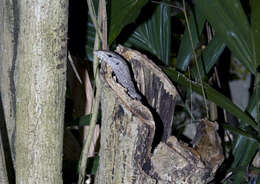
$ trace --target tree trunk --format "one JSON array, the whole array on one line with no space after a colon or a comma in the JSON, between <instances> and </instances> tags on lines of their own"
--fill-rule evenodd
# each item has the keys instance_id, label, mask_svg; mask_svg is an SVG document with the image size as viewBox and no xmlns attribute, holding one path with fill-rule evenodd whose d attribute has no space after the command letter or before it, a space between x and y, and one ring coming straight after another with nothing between
<instances>
[{"instance_id":1,"label":"tree trunk","mask_svg":"<svg viewBox=\"0 0 260 184\"><path fill-rule=\"evenodd\" d=\"M15 103L16 99L15 94L15 71L17 51L17 31L16 27L17 19L17 12L15 11L17 6L12 0L4 0L0 2L0 65L0 78L1 100L1 107L3 111L1 118L1 129L0 133L1 137L1 146L3 149L0 160L4 161L0 165L1 170L0 173L0 183L4 183L8 182L6 176L10 176L9 177L9 183L14 183L14 177L13 164L15 160L15 115L16 107ZM5 176L1 174L4 173L8 174Z\"/></svg>"},{"instance_id":2,"label":"tree trunk","mask_svg":"<svg viewBox=\"0 0 260 184\"><path fill-rule=\"evenodd\" d=\"M157 143L167 139L171 132L171 127L176 95L177 95L176 89L162 72L146 57L135 51L119 46L116 50L127 59L131 63L135 79L138 83L138 88L145 97L140 101L134 100L129 97L125 91L111 76L111 72L107 72L103 74L103 87L101 100L102 114L100 162L98 173L96 177L96 183L100 184L107 183L155 183L158 181L151 165L151 147L154 142L155 126L162 127L158 133L158 138Z\"/></svg>"},{"instance_id":3,"label":"tree trunk","mask_svg":"<svg viewBox=\"0 0 260 184\"><path fill-rule=\"evenodd\" d=\"M16 128L16 179L17 183L35 183L39 184L44 183L62 183L62 148L65 98L66 82L67 39L68 0L48 0L44 1L30 0L18 0L19 18L19 23L18 56L17 54L18 66L17 97Z\"/></svg>"},{"instance_id":4,"label":"tree trunk","mask_svg":"<svg viewBox=\"0 0 260 184\"><path fill-rule=\"evenodd\" d=\"M201 120L201 126L200 131L197 136L197 142L194 149L178 141L176 137L171 136L172 121L173 117L177 91L165 74L150 60L145 56L134 50L119 46L115 51L128 60L132 67L134 75L134 79L138 82L138 88L143 96L141 101L131 99L124 88L113 79L109 67L106 72L102 72L101 76L103 87L101 99L102 116L101 131L101 144L98 174L95 179L95 184L123 184L127 183L144 184L154 184L152 183L165 184L171 183L204 184L211 180L224 157L222 151L220 138L217 134L215 124L206 120ZM152 144L155 149L151 152ZM155 134L156 128L160 130ZM210 147L210 150L206 149Z\"/></svg>"},{"instance_id":5,"label":"tree trunk","mask_svg":"<svg viewBox=\"0 0 260 184\"><path fill-rule=\"evenodd\" d=\"M0 42L0 66L1 83L0 81L1 87L1 95L4 111L6 121L7 125L7 129L9 134L9 138L12 150L14 151L15 117L15 68L17 49L17 33L15 29L15 24L14 7L12 0L5 0L1 2L0 7L2 10L0 18L1 18Z\"/></svg>"},{"instance_id":6,"label":"tree trunk","mask_svg":"<svg viewBox=\"0 0 260 184\"><path fill-rule=\"evenodd\" d=\"M120 99L111 89L108 84L116 86L112 78L106 77L103 80L103 87L101 99L102 115L101 138L100 161L98 173L96 177L96 184L110 184L115 183L119 184L128 183L148 183L157 183L151 177L144 172L142 166L146 163L150 153L152 141L154 134L154 123L152 115L149 110L138 101L132 100L128 95L118 88L118 93L122 94ZM107 79L108 85L105 81Z\"/></svg>"}]
</instances>

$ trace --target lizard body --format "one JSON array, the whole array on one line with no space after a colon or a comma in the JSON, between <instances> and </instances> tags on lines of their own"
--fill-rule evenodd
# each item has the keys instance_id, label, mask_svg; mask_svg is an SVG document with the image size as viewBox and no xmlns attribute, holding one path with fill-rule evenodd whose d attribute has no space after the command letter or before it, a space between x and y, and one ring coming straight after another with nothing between
<instances>
[{"instance_id":1,"label":"lizard body","mask_svg":"<svg viewBox=\"0 0 260 184\"><path fill-rule=\"evenodd\" d=\"M134 99L141 100L141 97L136 91L134 84L132 80L128 66L125 60L119 55L115 53L110 51L98 50L99 51L94 51L94 54L100 59L100 63L102 61L108 64L112 69L118 81L123 87L127 89L129 96Z\"/></svg>"}]
</instances>

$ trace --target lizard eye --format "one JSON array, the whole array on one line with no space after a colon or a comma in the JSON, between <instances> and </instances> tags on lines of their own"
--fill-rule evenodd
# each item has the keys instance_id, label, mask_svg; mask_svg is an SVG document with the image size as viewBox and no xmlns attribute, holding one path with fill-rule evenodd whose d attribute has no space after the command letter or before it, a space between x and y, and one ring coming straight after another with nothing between
<instances>
[{"instance_id":1,"label":"lizard eye","mask_svg":"<svg viewBox=\"0 0 260 184\"><path fill-rule=\"evenodd\" d=\"M119 65L119 62L114 63L117 65Z\"/></svg>"},{"instance_id":2,"label":"lizard eye","mask_svg":"<svg viewBox=\"0 0 260 184\"><path fill-rule=\"evenodd\" d=\"M113 56L109 54L108 55L109 58Z\"/></svg>"}]
</instances>

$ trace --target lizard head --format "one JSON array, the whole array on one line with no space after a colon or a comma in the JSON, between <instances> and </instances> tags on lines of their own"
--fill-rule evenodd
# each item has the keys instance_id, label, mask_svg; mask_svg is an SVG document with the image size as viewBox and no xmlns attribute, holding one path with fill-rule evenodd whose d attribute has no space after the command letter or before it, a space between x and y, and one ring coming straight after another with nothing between
<instances>
[{"instance_id":1,"label":"lizard head","mask_svg":"<svg viewBox=\"0 0 260 184\"><path fill-rule=\"evenodd\" d=\"M96 50L98 51L94 51L94 55L100 59L100 61L104 61L105 62L111 66L111 65L114 66L118 65L121 63L118 61L122 60L122 57L121 57L117 54L113 52L109 51L101 50Z\"/></svg>"}]
</instances>

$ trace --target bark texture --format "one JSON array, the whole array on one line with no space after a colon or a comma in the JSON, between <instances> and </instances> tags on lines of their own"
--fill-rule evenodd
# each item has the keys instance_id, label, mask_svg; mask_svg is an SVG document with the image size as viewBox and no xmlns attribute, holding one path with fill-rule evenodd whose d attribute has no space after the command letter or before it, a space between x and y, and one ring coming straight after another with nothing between
<instances>
[{"instance_id":1,"label":"bark texture","mask_svg":"<svg viewBox=\"0 0 260 184\"><path fill-rule=\"evenodd\" d=\"M206 183L211 180L214 175L216 170L223 161L223 155L219 137L216 132L217 128L211 128L210 137L207 130L199 134L196 145L196 149L189 147L185 144L178 141L176 137L171 136L172 121L177 91L171 82L163 72L150 60L145 56L134 50L119 46L116 51L128 61L132 67L137 86L143 96L141 101L133 100L127 93L126 89L119 84L112 76L110 67L102 67L101 77L103 86L101 101L102 114L101 135L100 163L97 176L95 180L96 184L126 184L130 183L141 184L150 184L154 183L163 184L168 184L172 183L181 184L199 184ZM155 142L155 130L163 124L163 130L158 132L163 136L159 139L160 143ZM213 123L206 123L203 127L211 126ZM155 149L151 154L152 142ZM212 151L204 150L205 147L209 148Z\"/></svg>"},{"instance_id":2,"label":"bark texture","mask_svg":"<svg viewBox=\"0 0 260 184\"><path fill-rule=\"evenodd\" d=\"M157 174L153 172L153 167L151 164L151 149L154 139L155 127L155 123L159 123L162 128L160 133L166 138L171 134L171 126L175 103L175 98L177 94L176 89L158 67L151 62L148 58L136 51L118 46L117 52L128 60L132 66L135 79L138 84L138 88L143 95L143 99L139 101L131 99L127 94L126 90L112 78L110 69L103 74L103 94L101 99L102 111L102 117L100 163L96 183L155 183L158 181ZM157 121L154 121L154 116Z\"/></svg>"},{"instance_id":3,"label":"bark texture","mask_svg":"<svg viewBox=\"0 0 260 184\"><path fill-rule=\"evenodd\" d=\"M2 150L0 154L1 159L0 168L0 183L14 183L14 169L13 169L15 161L15 113L16 109L15 104L15 71L17 51L17 26L16 1L10 0L2 0L0 3L0 67L0 76L1 106L0 108L1 112L1 118L0 122L1 126L0 130L1 140L0 142Z\"/></svg>"},{"instance_id":4,"label":"bark texture","mask_svg":"<svg viewBox=\"0 0 260 184\"><path fill-rule=\"evenodd\" d=\"M118 46L116 51L121 55L128 60L132 68L135 80L141 93L142 93L144 97L143 102L149 109L151 111L156 122L156 137L157 141L161 141L165 142L171 134L172 130L172 126L177 94L177 90L168 78L161 70L161 69L145 56L134 50L126 48L122 46Z\"/></svg>"},{"instance_id":5,"label":"bark texture","mask_svg":"<svg viewBox=\"0 0 260 184\"><path fill-rule=\"evenodd\" d=\"M1 96L8 134L9 142L12 152L13 160L15 160L15 113L16 109L15 104L16 100L15 93L15 72L17 53L17 15L15 2L12 0L4 0L0 2L0 7L1 11L0 20L1 24L0 29L0 80Z\"/></svg>"},{"instance_id":6,"label":"bark texture","mask_svg":"<svg viewBox=\"0 0 260 184\"><path fill-rule=\"evenodd\" d=\"M99 173L96 179L96 183L102 184L111 183L146 183L147 179L151 183L155 183L155 180L145 173L142 167L148 160L151 149L152 139L154 135L154 123L151 112L138 101L133 100L124 92L124 88L115 82L111 76L105 76L103 84L103 92L101 98L102 114L101 139L100 162L98 173ZM113 86L120 98L114 93L109 86Z\"/></svg>"},{"instance_id":7,"label":"bark texture","mask_svg":"<svg viewBox=\"0 0 260 184\"><path fill-rule=\"evenodd\" d=\"M48 0L44 1L34 0L18 0L19 18L18 63L17 100L16 125L16 179L17 183L35 183L39 184L44 183L62 183L62 152L63 132L64 114L66 81L67 40L68 0Z\"/></svg>"}]
</instances>

